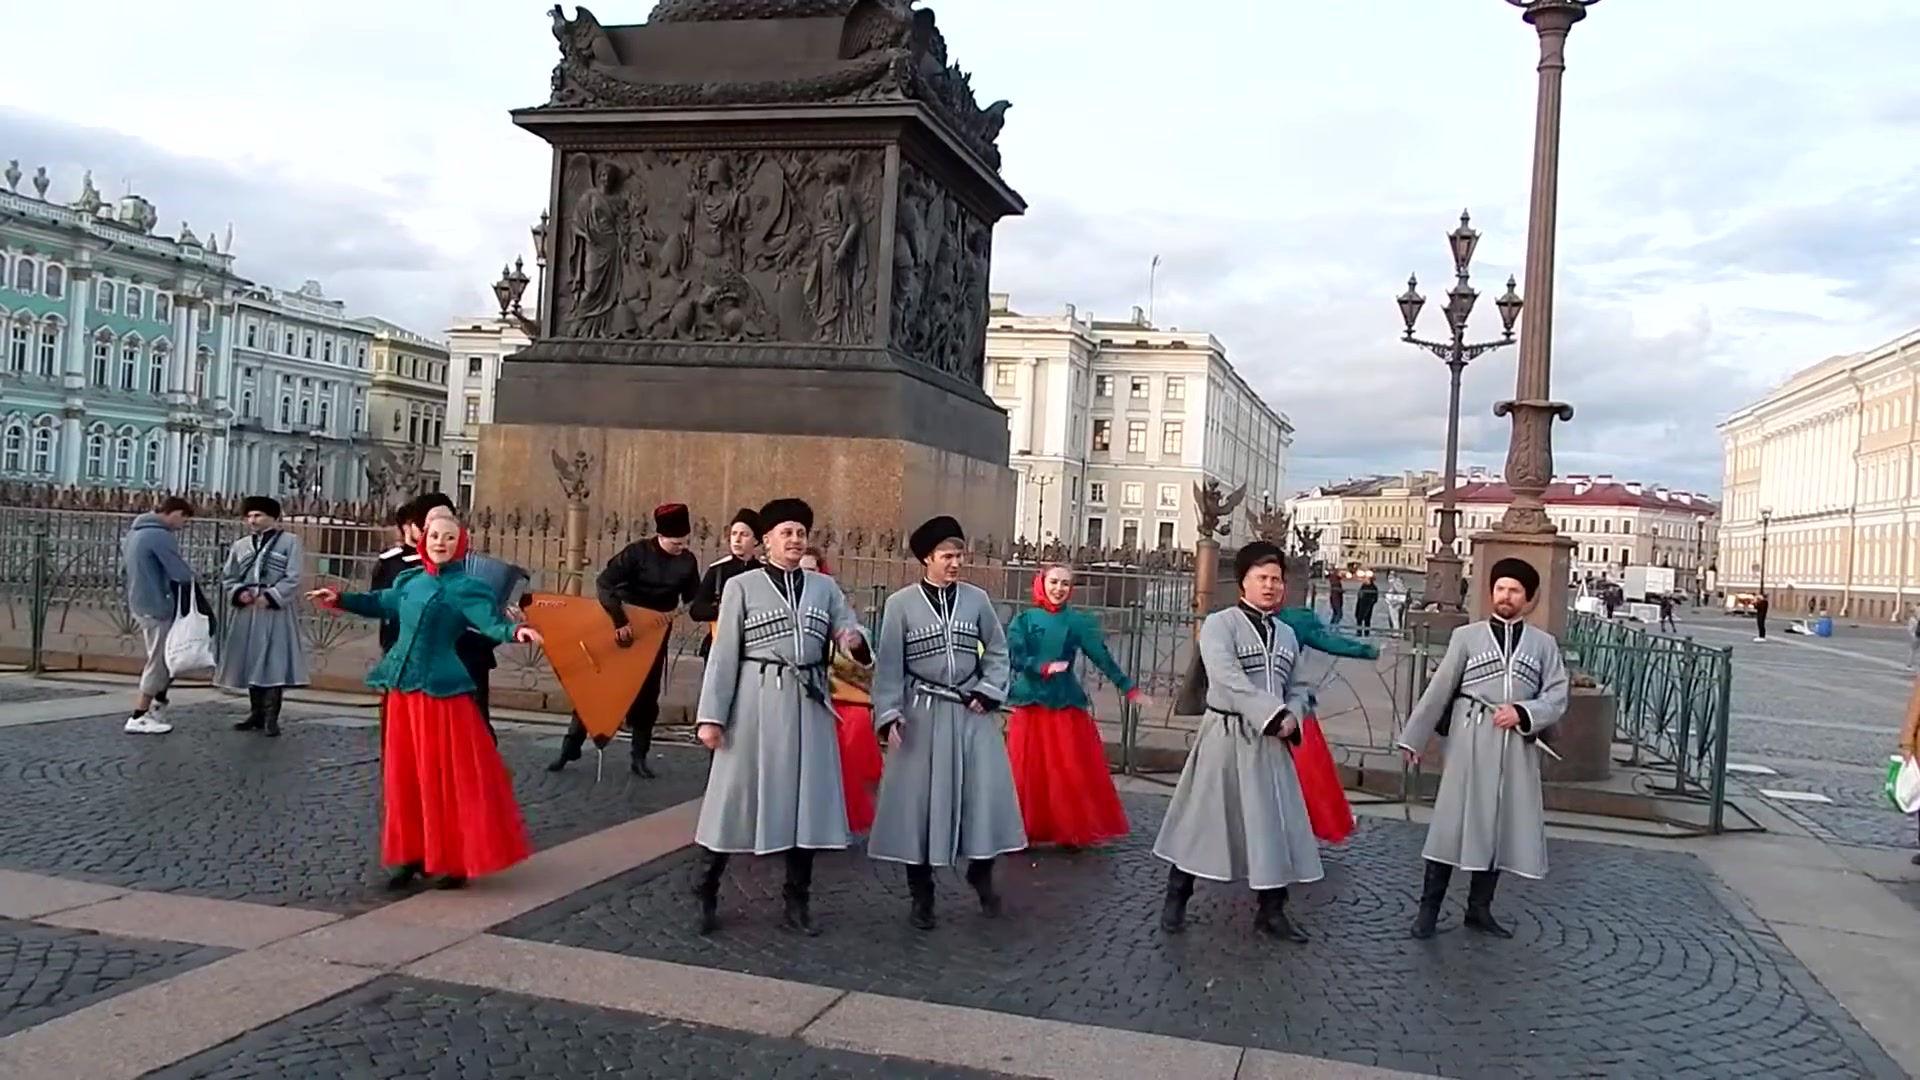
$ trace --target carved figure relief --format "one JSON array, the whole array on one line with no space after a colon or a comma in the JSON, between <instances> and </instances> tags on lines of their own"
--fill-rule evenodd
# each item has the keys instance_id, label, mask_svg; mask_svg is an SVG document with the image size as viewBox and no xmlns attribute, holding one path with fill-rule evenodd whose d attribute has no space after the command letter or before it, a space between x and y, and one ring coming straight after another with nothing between
<instances>
[{"instance_id":1,"label":"carved figure relief","mask_svg":"<svg viewBox=\"0 0 1920 1080\"><path fill-rule=\"evenodd\" d=\"M991 228L918 167L903 160L894 252L893 341L902 352L956 377L978 385L984 376L984 349L990 297Z\"/></svg>"},{"instance_id":2,"label":"carved figure relief","mask_svg":"<svg viewBox=\"0 0 1920 1080\"><path fill-rule=\"evenodd\" d=\"M870 270L879 244L867 224L876 217L883 164L879 151L653 151L573 155L562 174L562 199L569 221L560 254L568 285L556 299L558 336L595 339L864 344L872 341L877 284Z\"/></svg>"}]
</instances>

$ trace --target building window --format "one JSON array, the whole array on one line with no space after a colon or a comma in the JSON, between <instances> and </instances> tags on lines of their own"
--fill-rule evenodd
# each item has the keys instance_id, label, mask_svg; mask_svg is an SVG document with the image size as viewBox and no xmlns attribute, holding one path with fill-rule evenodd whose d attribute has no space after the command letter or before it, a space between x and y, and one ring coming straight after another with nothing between
<instances>
[{"instance_id":1,"label":"building window","mask_svg":"<svg viewBox=\"0 0 1920 1080\"><path fill-rule=\"evenodd\" d=\"M240 397L240 408L239 412L240 418L244 420L253 418L255 401L253 388L243 388Z\"/></svg>"},{"instance_id":2,"label":"building window","mask_svg":"<svg viewBox=\"0 0 1920 1080\"><path fill-rule=\"evenodd\" d=\"M1144 493L1144 485L1137 482L1128 482L1122 484L1122 505L1128 507L1139 507L1143 505Z\"/></svg>"},{"instance_id":3,"label":"building window","mask_svg":"<svg viewBox=\"0 0 1920 1080\"><path fill-rule=\"evenodd\" d=\"M173 315L173 307L170 295L162 293L156 293L154 299L154 316L157 322L171 322Z\"/></svg>"},{"instance_id":4,"label":"building window","mask_svg":"<svg viewBox=\"0 0 1920 1080\"><path fill-rule=\"evenodd\" d=\"M1157 523L1157 547L1161 550L1171 550L1175 544L1176 525L1174 521L1163 520Z\"/></svg>"},{"instance_id":5,"label":"building window","mask_svg":"<svg viewBox=\"0 0 1920 1080\"><path fill-rule=\"evenodd\" d=\"M1171 376L1166 379L1165 397L1169 401L1185 401L1185 377Z\"/></svg>"},{"instance_id":6,"label":"building window","mask_svg":"<svg viewBox=\"0 0 1920 1080\"><path fill-rule=\"evenodd\" d=\"M190 488L197 490L203 486L205 467L205 445L201 437L195 436L188 449L188 483Z\"/></svg>"},{"instance_id":7,"label":"building window","mask_svg":"<svg viewBox=\"0 0 1920 1080\"><path fill-rule=\"evenodd\" d=\"M1183 453L1183 443L1184 427L1182 422L1168 421L1163 423L1162 454L1177 457Z\"/></svg>"},{"instance_id":8,"label":"building window","mask_svg":"<svg viewBox=\"0 0 1920 1080\"><path fill-rule=\"evenodd\" d=\"M480 413L480 400L478 396L469 395L465 399L465 423L471 425L479 423Z\"/></svg>"},{"instance_id":9,"label":"building window","mask_svg":"<svg viewBox=\"0 0 1920 1080\"><path fill-rule=\"evenodd\" d=\"M122 345L120 357L118 386L125 391L135 391L139 384L138 380L140 351L140 342L134 338L128 338Z\"/></svg>"},{"instance_id":10,"label":"building window","mask_svg":"<svg viewBox=\"0 0 1920 1080\"><path fill-rule=\"evenodd\" d=\"M1132 453L1144 453L1147 448L1147 423L1143 420L1133 420L1128 422L1127 437L1127 452Z\"/></svg>"},{"instance_id":11,"label":"building window","mask_svg":"<svg viewBox=\"0 0 1920 1080\"><path fill-rule=\"evenodd\" d=\"M330 430L330 412L331 398L322 398L318 404L318 427L323 430Z\"/></svg>"},{"instance_id":12,"label":"building window","mask_svg":"<svg viewBox=\"0 0 1920 1080\"><path fill-rule=\"evenodd\" d=\"M64 270L59 266L50 264L45 267L44 278L44 291L48 297L57 300L65 299Z\"/></svg>"},{"instance_id":13,"label":"building window","mask_svg":"<svg viewBox=\"0 0 1920 1080\"><path fill-rule=\"evenodd\" d=\"M1145 376L1133 376L1130 380L1130 398L1137 400L1147 400L1150 395L1150 378Z\"/></svg>"},{"instance_id":14,"label":"building window","mask_svg":"<svg viewBox=\"0 0 1920 1080\"><path fill-rule=\"evenodd\" d=\"M85 467L87 477L94 480L105 479L108 437L104 426L98 425L90 429L86 437L85 454Z\"/></svg>"},{"instance_id":15,"label":"building window","mask_svg":"<svg viewBox=\"0 0 1920 1080\"><path fill-rule=\"evenodd\" d=\"M333 341L330 337L322 342L322 360L326 363L333 363Z\"/></svg>"},{"instance_id":16,"label":"building window","mask_svg":"<svg viewBox=\"0 0 1920 1080\"><path fill-rule=\"evenodd\" d=\"M129 286L125 289L124 306L124 314L133 319L139 319L144 318L145 310L145 291L137 287Z\"/></svg>"},{"instance_id":17,"label":"building window","mask_svg":"<svg viewBox=\"0 0 1920 1080\"><path fill-rule=\"evenodd\" d=\"M1112 422L1110 419L1095 419L1092 424L1092 450L1096 452L1110 451Z\"/></svg>"},{"instance_id":18,"label":"building window","mask_svg":"<svg viewBox=\"0 0 1920 1080\"><path fill-rule=\"evenodd\" d=\"M110 386L110 376L112 363L113 343L111 335L103 330L95 339L92 358L91 382L96 386L103 388Z\"/></svg>"},{"instance_id":19,"label":"building window","mask_svg":"<svg viewBox=\"0 0 1920 1080\"><path fill-rule=\"evenodd\" d=\"M211 363L211 351L203 346L196 351L192 377L192 391L195 398L203 399L207 397Z\"/></svg>"},{"instance_id":20,"label":"building window","mask_svg":"<svg viewBox=\"0 0 1920 1080\"><path fill-rule=\"evenodd\" d=\"M133 478L135 434L131 427L120 429L115 439L113 448L114 462L113 476L116 481L122 483L130 483Z\"/></svg>"},{"instance_id":21,"label":"building window","mask_svg":"<svg viewBox=\"0 0 1920 1080\"><path fill-rule=\"evenodd\" d=\"M304 429L310 427L312 420L312 411L313 401L311 397L303 396L299 402L299 426Z\"/></svg>"},{"instance_id":22,"label":"building window","mask_svg":"<svg viewBox=\"0 0 1920 1080\"><path fill-rule=\"evenodd\" d=\"M282 394L279 404L279 425L283 431L291 428L292 420L293 400L291 394Z\"/></svg>"},{"instance_id":23,"label":"building window","mask_svg":"<svg viewBox=\"0 0 1920 1080\"><path fill-rule=\"evenodd\" d=\"M51 417L43 416L36 423L31 440L31 455L32 471L37 474L52 475L56 434Z\"/></svg>"},{"instance_id":24,"label":"building window","mask_svg":"<svg viewBox=\"0 0 1920 1080\"><path fill-rule=\"evenodd\" d=\"M315 340L313 334L306 334L302 341L302 357L310 360L314 358L314 352Z\"/></svg>"},{"instance_id":25,"label":"building window","mask_svg":"<svg viewBox=\"0 0 1920 1080\"><path fill-rule=\"evenodd\" d=\"M458 455L458 463L460 471L464 473L470 473L474 471L475 465L475 455L472 453L462 453Z\"/></svg>"},{"instance_id":26,"label":"building window","mask_svg":"<svg viewBox=\"0 0 1920 1080\"><path fill-rule=\"evenodd\" d=\"M1016 373L1014 365L1006 363L996 364L994 370L995 384L997 388L1010 389L1016 385Z\"/></svg>"},{"instance_id":27,"label":"building window","mask_svg":"<svg viewBox=\"0 0 1920 1080\"><path fill-rule=\"evenodd\" d=\"M210 304L205 303L196 305L196 320L198 332L202 334L210 333L212 328L212 309Z\"/></svg>"},{"instance_id":28,"label":"building window","mask_svg":"<svg viewBox=\"0 0 1920 1080\"><path fill-rule=\"evenodd\" d=\"M37 265L32 259L22 258L16 262L13 283L15 291L24 294L31 294L36 292L37 276L36 271Z\"/></svg>"},{"instance_id":29,"label":"building window","mask_svg":"<svg viewBox=\"0 0 1920 1080\"><path fill-rule=\"evenodd\" d=\"M484 361L482 356L469 356L467 359L467 374L470 376L478 376L482 374Z\"/></svg>"},{"instance_id":30,"label":"building window","mask_svg":"<svg viewBox=\"0 0 1920 1080\"><path fill-rule=\"evenodd\" d=\"M33 325L26 315L22 314L10 327L7 349L7 365L10 370L17 373L25 373L32 353Z\"/></svg>"},{"instance_id":31,"label":"building window","mask_svg":"<svg viewBox=\"0 0 1920 1080\"><path fill-rule=\"evenodd\" d=\"M269 328L267 332L267 351L277 351L279 347L278 329Z\"/></svg>"},{"instance_id":32,"label":"building window","mask_svg":"<svg viewBox=\"0 0 1920 1080\"><path fill-rule=\"evenodd\" d=\"M1098 375L1095 381L1095 392L1097 397L1111 399L1114 395L1114 375Z\"/></svg>"},{"instance_id":33,"label":"building window","mask_svg":"<svg viewBox=\"0 0 1920 1080\"><path fill-rule=\"evenodd\" d=\"M26 460L27 435L25 426L17 420L8 424L4 432L3 451L0 451L0 470L11 473L23 472Z\"/></svg>"},{"instance_id":34,"label":"building window","mask_svg":"<svg viewBox=\"0 0 1920 1080\"><path fill-rule=\"evenodd\" d=\"M160 480L163 450L161 432L157 429L149 433L145 444L144 463L144 480L149 485L157 485Z\"/></svg>"},{"instance_id":35,"label":"building window","mask_svg":"<svg viewBox=\"0 0 1920 1080\"><path fill-rule=\"evenodd\" d=\"M367 365L367 348L362 344L357 350L356 364L358 368L365 369Z\"/></svg>"},{"instance_id":36,"label":"building window","mask_svg":"<svg viewBox=\"0 0 1920 1080\"><path fill-rule=\"evenodd\" d=\"M56 318L50 317L42 323L39 339L38 373L44 377L53 377L60 371L59 357L62 340L62 325Z\"/></svg>"},{"instance_id":37,"label":"building window","mask_svg":"<svg viewBox=\"0 0 1920 1080\"><path fill-rule=\"evenodd\" d=\"M357 399L352 414L353 434L359 434L365 430L364 419L364 406L359 403Z\"/></svg>"},{"instance_id":38,"label":"building window","mask_svg":"<svg viewBox=\"0 0 1920 1080\"><path fill-rule=\"evenodd\" d=\"M258 322L249 319L245 326L245 345L249 348L258 348Z\"/></svg>"},{"instance_id":39,"label":"building window","mask_svg":"<svg viewBox=\"0 0 1920 1080\"><path fill-rule=\"evenodd\" d=\"M1102 481L1090 481L1088 485L1088 500L1091 505L1102 506L1106 505L1107 499L1106 483Z\"/></svg>"},{"instance_id":40,"label":"building window","mask_svg":"<svg viewBox=\"0 0 1920 1080\"><path fill-rule=\"evenodd\" d=\"M1140 522L1136 519L1126 519L1122 521L1121 538L1121 546L1125 549L1137 549L1140 541Z\"/></svg>"},{"instance_id":41,"label":"building window","mask_svg":"<svg viewBox=\"0 0 1920 1080\"><path fill-rule=\"evenodd\" d=\"M1161 484L1158 488L1158 497L1157 506L1160 510L1177 512L1180 508L1180 490L1178 484Z\"/></svg>"},{"instance_id":42,"label":"building window","mask_svg":"<svg viewBox=\"0 0 1920 1080\"><path fill-rule=\"evenodd\" d=\"M164 343L158 343L149 354L147 388L149 394L159 395L165 392L168 355Z\"/></svg>"},{"instance_id":43,"label":"building window","mask_svg":"<svg viewBox=\"0 0 1920 1080\"><path fill-rule=\"evenodd\" d=\"M117 310L117 288L114 282L102 279L99 283L99 290L96 296L96 308L101 311L110 312Z\"/></svg>"},{"instance_id":44,"label":"building window","mask_svg":"<svg viewBox=\"0 0 1920 1080\"><path fill-rule=\"evenodd\" d=\"M409 409L407 442L411 444L420 442L421 424L421 418L419 410L416 406ZM396 411L396 421L400 418Z\"/></svg>"}]
</instances>

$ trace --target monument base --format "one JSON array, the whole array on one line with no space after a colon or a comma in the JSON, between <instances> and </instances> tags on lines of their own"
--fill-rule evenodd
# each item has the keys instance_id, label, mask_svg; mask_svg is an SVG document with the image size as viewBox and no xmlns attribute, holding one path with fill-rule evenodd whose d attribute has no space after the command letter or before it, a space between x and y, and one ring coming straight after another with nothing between
<instances>
[{"instance_id":1,"label":"monument base","mask_svg":"<svg viewBox=\"0 0 1920 1080\"><path fill-rule=\"evenodd\" d=\"M591 501L596 513L640 518L661 502L682 502L719 530L739 507L757 507L776 497L799 496L814 507L817 529L833 528L842 542L854 529L864 530L871 545L903 544L906 533L930 516L945 513L958 517L972 539L1011 540L1015 501L1015 474L1009 466L898 439L754 434L549 425L495 424L480 428L475 504L501 508L554 506L557 502L552 460L585 451L595 462Z\"/></svg>"},{"instance_id":2,"label":"monument base","mask_svg":"<svg viewBox=\"0 0 1920 1080\"><path fill-rule=\"evenodd\" d=\"M1471 619L1476 621L1488 618L1491 613L1491 585L1487 575L1494 564L1506 558L1518 558L1532 565L1540 577L1540 591L1526 621L1561 639L1564 635L1569 615L1569 585L1575 541L1560 534L1519 534L1493 531L1473 535L1473 570L1468 608Z\"/></svg>"}]
</instances>

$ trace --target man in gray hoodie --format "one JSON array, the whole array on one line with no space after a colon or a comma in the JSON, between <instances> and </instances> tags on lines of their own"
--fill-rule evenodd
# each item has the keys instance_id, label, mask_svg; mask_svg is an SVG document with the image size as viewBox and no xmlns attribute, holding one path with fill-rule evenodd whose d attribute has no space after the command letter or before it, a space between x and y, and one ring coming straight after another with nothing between
<instances>
[{"instance_id":1,"label":"man in gray hoodie","mask_svg":"<svg viewBox=\"0 0 1920 1080\"><path fill-rule=\"evenodd\" d=\"M136 516L122 545L129 610L142 632L146 653L134 708L123 729L128 733L165 734L173 729L165 718L171 674L166 660L166 641L177 612L181 590L191 587L195 575L181 554L175 533L194 514L191 504L181 497L168 497L155 511Z\"/></svg>"}]
</instances>

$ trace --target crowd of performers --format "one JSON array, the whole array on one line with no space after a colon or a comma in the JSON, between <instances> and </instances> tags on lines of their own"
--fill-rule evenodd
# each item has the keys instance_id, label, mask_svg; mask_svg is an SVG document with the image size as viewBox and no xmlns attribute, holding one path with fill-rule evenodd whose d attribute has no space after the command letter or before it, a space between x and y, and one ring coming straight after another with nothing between
<instances>
[{"instance_id":1,"label":"crowd of performers","mask_svg":"<svg viewBox=\"0 0 1920 1080\"><path fill-rule=\"evenodd\" d=\"M712 758L694 841L703 851L696 888L699 933L718 929L720 885L733 856L783 856L783 925L808 936L817 933L810 905L816 852L848 849L861 834L868 857L903 866L913 927L933 928L936 872L959 869L988 917L1001 914L995 860L1036 843L1076 848L1109 842L1130 832L1075 665L1082 655L1130 700L1138 696L1090 613L1072 606L1072 571L1047 567L1033 581L1032 603L1003 628L989 594L963 580L967 538L955 518L929 519L908 538L922 579L888 596L871 639L810 538L814 513L804 501L786 497L734 517L727 556L700 573L687 550L687 508L673 504L656 510L656 535L623 550L599 577L599 597L619 629L627 602L670 613L683 602L707 628L695 731ZM1322 878L1321 843L1344 840L1354 825L1298 666L1304 649L1373 657L1377 646L1332 634L1310 609L1285 607L1285 559L1277 546L1253 541L1235 554L1238 602L1205 618L1197 642L1206 684L1205 715L1152 849L1169 867L1160 928L1180 933L1197 880L1246 885L1255 893L1254 930L1285 942L1308 939L1286 911L1290 887ZM425 874L444 888L514 865L530 851L486 713L486 676L495 644L541 637L466 569L468 535L443 500L429 497L400 512L403 546L383 557L371 592L312 591L315 602L381 621L385 656L367 681L383 693L384 808L381 852L398 888ZM1491 909L1499 873L1544 877L1546 862L1538 744L1566 709L1568 680L1554 639L1523 621L1539 589L1538 573L1511 558L1491 567L1491 619L1460 628L1396 743L1416 762L1439 737L1448 749L1424 854L1425 877L1411 934L1431 938L1454 870L1471 875L1465 926L1488 935L1510 937ZM659 696L659 661L630 710L636 774L643 775ZM552 769L577 758L586 736L576 723ZM259 726L276 719L277 701L269 697Z\"/></svg>"}]
</instances>

